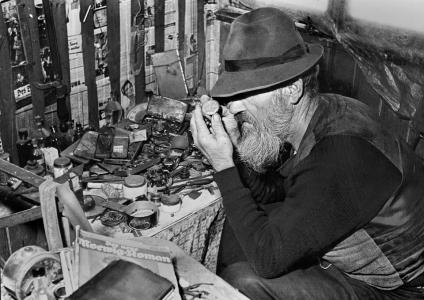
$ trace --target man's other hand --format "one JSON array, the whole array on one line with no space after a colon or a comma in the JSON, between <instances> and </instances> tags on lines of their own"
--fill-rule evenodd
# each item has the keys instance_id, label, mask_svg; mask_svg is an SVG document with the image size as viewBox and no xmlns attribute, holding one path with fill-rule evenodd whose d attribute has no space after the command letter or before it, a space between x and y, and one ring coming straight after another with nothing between
<instances>
[{"instance_id":1,"label":"man's other hand","mask_svg":"<svg viewBox=\"0 0 424 300\"><path fill-rule=\"evenodd\" d=\"M233 146L229 136L225 130L220 117L218 114L213 115L212 120L212 126L210 131L204 121L200 106L196 106L195 110L194 110L190 124L191 130L193 137L194 143L199 150L203 153L216 171L220 171L235 166L232 158L233 152Z\"/></svg>"}]
</instances>

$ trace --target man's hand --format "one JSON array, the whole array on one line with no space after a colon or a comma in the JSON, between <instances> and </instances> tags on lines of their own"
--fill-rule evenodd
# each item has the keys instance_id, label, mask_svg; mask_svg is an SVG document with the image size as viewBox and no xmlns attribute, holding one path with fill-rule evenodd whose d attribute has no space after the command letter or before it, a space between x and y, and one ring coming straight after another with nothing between
<instances>
[{"instance_id":1,"label":"man's hand","mask_svg":"<svg viewBox=\"0 0 424 300\"><path fill-rule=\"evenodd\" d=\"M228 108L224 106L221 106L222 110L222 121L224 124L226 131L230 138L233 145L237 148L239 141L241 136L237 121L234 114L232 114ZM202 105L211 99L213 99L206 95L202 95L200 98L201 105Z\"/></svg>"},{"instance_id":2,"label":"man's hand","mask_svg":"<svg viewBox=\"0 0 424 300\"><path fill-rule=\"evenodd\" d=\"M221 171L225 169L233 167L234 163L232 158L233 148L230 138L226 132L218 114L213 115L212 120L212 126L211 131L208 129L204 121L200 106L197 105L193 113L190 126L194 141L194 143L197 147L205 156L216 171Z\"/></svg>"},{"instance_id":3,"label":"man's hand","mask_svg":"<svg viewBox=\"0 0 424 300\"><path fill-rule=\"evenodd\" d=\"M223 107L223 111L222 116L223 114L222 120L224 124L226 130L234 146L237 148L240 140L241 135L239 129L237 120L235 119L235 115L230 112L230 110L225 107Z\"/></svg>"}]
</instances>

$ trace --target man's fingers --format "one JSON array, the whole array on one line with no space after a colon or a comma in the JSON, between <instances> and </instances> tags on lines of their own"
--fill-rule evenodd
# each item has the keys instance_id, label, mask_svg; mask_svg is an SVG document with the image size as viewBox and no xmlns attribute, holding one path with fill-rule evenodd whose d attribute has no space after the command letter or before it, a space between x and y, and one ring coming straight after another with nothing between
<instances>
[{"instance_id":1,"label":"man's fingers","mask_svg":"<svg viewBox=\"0 0 424 300\"><path fill-rule=\"evenodd\" d=\"M194 120L194 115L192 115L192 117L190 121L190 128L193 138L194 144L197 145L198 145L197 138L197 131L196 124Z\"/></svg>"},{"instance_id":2,"label":"man's fingers","mask_svg":"<svg viewBox=\"0 0 424 300\"><path fill-rule=\"evenodd\" d=\"M200 100L201 105L202 104L210 100L212 98L207 95L202 95L199 100Z\"/></svg>"},{"instance_id":3,"label":"man's fingers","mask_svg":"<svg viewBox=\"0 0 424 300\"><path fill-rule=\"evenodd\" d=\"M212 127L215 135L227 135L220 117L218 114L214 114L212 118Z\"/></svg>"},{"instance_id":4,"label":"man's fingers","mask_svg":"<svg viewBox=\"0 0 424 300\"><path fill-rule=\"evenodd\" d=\"M221 105L222 113L221 113L223 117L228 117L226 116L232 115L229 109L225 106Z\"/></svg>"},{"instance_id":5,"label":"man's fingers","mask_svg":"<svg viewBox=\"0 0 424 300\"><path fill-rule=\"evenodd\" d=\"M210 135L210 132L206 125L204 120L203 117L200 106L197 105L194 111L193 116L195 124L195 126L197 130L197 134L200 136L205 136Z\"/></svg>"}]
</instances>

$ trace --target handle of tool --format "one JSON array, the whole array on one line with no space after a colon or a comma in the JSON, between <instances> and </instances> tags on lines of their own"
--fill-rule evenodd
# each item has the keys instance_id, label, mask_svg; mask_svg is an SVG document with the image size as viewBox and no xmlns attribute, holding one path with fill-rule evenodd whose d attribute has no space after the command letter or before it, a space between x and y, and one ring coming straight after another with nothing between
<instances>
[{"instance_id":1,"label":"handle of tool","mask_svg":"<svg viewBox=\"0 0 424 300\"><path fill-rule=\"evenodd\" d=\"M93 232L93 230L80 205L78 200L75 195L70 188L69 184L62 184L57 187L57 195L60 202L64 205L64 209L63 213L69 220L73 226L80 225L81 229L86 231Z\"/></svg>"}]
</instances>

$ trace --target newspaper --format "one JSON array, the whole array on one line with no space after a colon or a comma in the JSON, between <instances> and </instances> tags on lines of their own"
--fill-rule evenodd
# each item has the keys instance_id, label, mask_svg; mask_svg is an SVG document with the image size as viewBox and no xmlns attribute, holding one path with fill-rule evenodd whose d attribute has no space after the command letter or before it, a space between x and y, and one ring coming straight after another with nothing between
<instances>
[{"instance_id":1,"label":"newspaper","mask_svg":"<svg viewBox=\"0 0 424 300\"><path fill-rule=\"evenodd\" d=\"M112 238L94 233L86 232L82 230L77 230L75 246L75 276L78 282L78 286L81 286L111 262L119 258L125 260L135 263L171 281L174 285L174 297L171 299L181 300L178 289L178 285L169 249L165 247L159 247L147 245L137 241Z\"/></svg>"}]
</instances>

